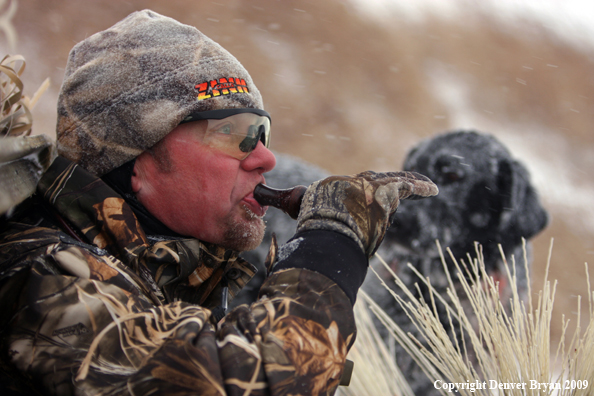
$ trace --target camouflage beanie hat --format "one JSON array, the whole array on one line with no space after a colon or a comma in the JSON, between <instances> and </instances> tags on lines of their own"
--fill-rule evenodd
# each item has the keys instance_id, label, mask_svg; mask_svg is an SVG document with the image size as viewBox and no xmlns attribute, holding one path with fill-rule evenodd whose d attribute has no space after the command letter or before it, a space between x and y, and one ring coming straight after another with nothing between
<instances>
[{"instance_id":1,"label":"camouflage beanie hat","mask_svg":"<svg viewBox=\"0 0 594 396\"><path fill-rule=\"evenodd\" d=\"M192 112L232 108L263 108L262 97L244 67L228 52L195 28L145 9L132 14L112 27L88 38L76 45L70 53L58 102L57 143L59 155L75 162L95 175L100 176L135 158L161 140Z\"/></svg>"}]
</instances>

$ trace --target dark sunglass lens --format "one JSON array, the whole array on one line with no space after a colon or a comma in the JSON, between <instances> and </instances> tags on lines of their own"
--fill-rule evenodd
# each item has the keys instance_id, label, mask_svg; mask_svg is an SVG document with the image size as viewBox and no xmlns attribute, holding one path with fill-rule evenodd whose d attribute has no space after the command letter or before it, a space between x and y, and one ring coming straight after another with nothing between
<instances>
[{"instance_id":1,"label":"dark sunglass lens","mask_svg":"<svg viewBox=\"0 0 594 396\"><path fill-rule=\"evenodd\" d=\"M243 152L248 153L254 150L257 145L259 138L260 133L255 125L250 125L247 136L239 145L240 150Z\"/></svg>"},{"instance_id":2,"label":"dark sunglass lens","mask_svg":"<svg viewBox=\"0 0 594 396\"><path fill-rule=\"evenodd\" d=\"M259 139L263 143L265 147L268 147L267 140L266 132L266 128L264 125L260 125L258 129L258 133Z\"/></svg>"},{"instance_id":3,"label":"dark sunglass lens","mask_svg":"<svg viewBox=\"0 0 594 396\"><path fill-rule=\"evenodd\" d=\"M239 149L243 152L248 153L254 150L257 145L258 141L258 139L249 137L246 137L239 145Z\"/></svg>"}]
</instances>

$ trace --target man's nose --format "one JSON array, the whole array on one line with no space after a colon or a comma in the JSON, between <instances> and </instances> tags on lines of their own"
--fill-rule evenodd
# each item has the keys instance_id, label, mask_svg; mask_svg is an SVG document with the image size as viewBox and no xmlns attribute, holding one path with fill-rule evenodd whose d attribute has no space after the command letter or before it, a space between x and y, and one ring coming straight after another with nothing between
<instances>
[{"instance_id":1,"label":"man's nose","mask_svg":"<svg viewBox=\"0 0 594 396\"><path fill-rule=\"evenodd\" d=\"M252 151L248 157L241 161L241 165L244 170L250 171L258 169L262 173L268 172L274 168L276 164L276 159L273 153L267 148L266 148L262 142L258 142L256 148Z\"/></svg>"}]
</instances>

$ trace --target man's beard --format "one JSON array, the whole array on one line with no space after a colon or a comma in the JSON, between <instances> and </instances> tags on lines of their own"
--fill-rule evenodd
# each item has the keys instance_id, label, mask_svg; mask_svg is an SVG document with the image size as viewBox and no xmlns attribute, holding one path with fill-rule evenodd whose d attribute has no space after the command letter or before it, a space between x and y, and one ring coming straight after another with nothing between
<instances>
[{"instance_id":1,"label":"man's beard","mask_svg":"<svg viewBox=\"0 0 594 396\"><path fill-rule=\"evenodd\" d=\"M227 219L227 226L224 235L224 240L221 245L228 249L240 252L252 250L260 245L264 237L265 225L261 217L257 216L245 206L243 208L243 214L241 219L238 219L234 216Z\"/></svg>"}]
</instances>

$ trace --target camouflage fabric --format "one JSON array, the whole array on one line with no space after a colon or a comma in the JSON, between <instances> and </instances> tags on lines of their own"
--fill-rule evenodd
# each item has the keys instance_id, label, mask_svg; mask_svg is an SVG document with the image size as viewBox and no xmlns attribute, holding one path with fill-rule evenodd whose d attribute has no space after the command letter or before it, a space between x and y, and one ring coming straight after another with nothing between
<instances>
[{"instance_id":1,"label":"camouflage fabric","mask_svg":"<svg viewBox=\"0 0 594 396\"><path fill-rule=\"evenodd\" d=\"M434 196L438 193L438 188L430 179L414 172L396 172L378 173L371 171L367 171L351 176L332 176L316 182L309 186L303 198L297 226L298 231L321 229L330 229L346 235L356 241L369 257L373 256L383 239L391 217L395 212L401 199L411 199Z\"/></svg>"},{"instance_id":2,"label":"camouflage fabric","mask_svg":"<svg viewBox=\"0 0 594 396\"><path fill-rule=\"evenodd\" d=\"M0 369L2 383L24 394L79 395L237 395L331 395L338 386L347 352L354 341L355 329L351 301L337 284L316 272L295 268L274 272L264 283L259 300L250 306L239 306L218 323L213 322L210 309L220 304L220 279L226 276L232 296L253 274L253 268L234 253L190 239L160 240L147 237L127 204L101 181L68 160L58 157L40 181L36 196L23 203L11 219L3 222L0 237L0 300L4 308L0 314L2 337Z\"/></svg>"}]
</instances>

